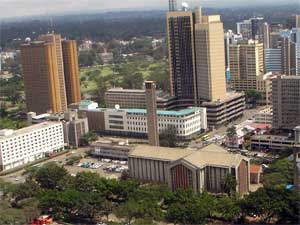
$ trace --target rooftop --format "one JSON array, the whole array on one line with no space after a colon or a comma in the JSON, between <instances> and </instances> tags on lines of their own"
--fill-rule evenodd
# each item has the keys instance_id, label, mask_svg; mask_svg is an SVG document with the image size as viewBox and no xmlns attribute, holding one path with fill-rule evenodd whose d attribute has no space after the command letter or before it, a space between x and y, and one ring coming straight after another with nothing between
<instances>
[{"instance_id":1,"label":"rooftop","mask_svg":"<svg viewBox=\"0 0 300 225\"><path fill-rule=\"evenodd\" d=\"M107 93L112 92L116 93L118 92L125 93L123 92L132 93L141 93L145 94L145 90L143 89L130 89L116 88L112 88L108 90Z\"/></svg>"},{"instance_id":2,"label":"rooftop","mask_svg":"<svg viewBox=\"0 0 300 225\"><path fill-rule=\"evenodd\" d=\"M58 122L44 122L42 123L41 123L26 127L21 129L15 130L14 131L11 135L4 136L0 136L0 140L2 139L11 138L11 137L20 135L28 133L32 131L40 129L53 125L62 124Z\"/></svg>"},{"instance_id":3,"label":"rooftop","mask_svg":"<svg viewBox=\"0 0 300 225\"><path fill-rule=\"evenodd\" d=\"M192 107L191 108L187 108L182 110L177 111L171 110L158 110L157 113L158 115L167 116L171 115L174 116L183 116L187 115L192 114L200 110L202 108ZM139 113L146 114L147 110L145 109L126 109L127 113Z\"/></svg>"},{"instance_id":4,"label":"rooftop","mask_svg":"<svg viewBox=\"0 0 300 225\"><path fill-rule=\"evenodd\" d=\"M212 102L203 102L203 106L208 105L219 105L229 102L229 101L237 99L243 96L246 96L243 93L239 92L229 91L231 92L226 92L226 97L224 99Z\"/></svg>"},{"instance_id":5,"label":"rooftop","mask_svg":"<svg viewBox=\"0 0 300 225\"><path fill-rule=\"evenodd\" d=\"M262 168L260 165L251 164L250 167L250 173L257 173L261 172Z\"/></svg>"},{"instance_id":6,"label":"rooftop","mask_svg":"<svg viewBox=\"0 0 300 225\"><path fill-rule=\"evenodd\" d=\"M208 165L214 166L229 167L233 167L237 166L242 159L248 159L240 154L235 154L227 152L225 149L215 144L211 144L199 150L191 150L187 149L171 148L152 146L147 145L143 146L141 145L137 147L130 153L130 157L136 157L152 159L156 159L166 161L175 161L181 159L195 166L196 167L200 168L204 167Z\"/></svg>"}]
</instances>

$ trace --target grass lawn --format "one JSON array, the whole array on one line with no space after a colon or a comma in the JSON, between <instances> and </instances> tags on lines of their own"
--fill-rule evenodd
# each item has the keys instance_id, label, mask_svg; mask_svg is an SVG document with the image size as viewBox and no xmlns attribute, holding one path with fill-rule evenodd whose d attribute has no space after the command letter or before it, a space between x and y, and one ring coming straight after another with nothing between
<instances>
[{"instance_id":1,"label":"grass lawn","mask_svg":"<svg viewBox=\"0 0 300 225\"><path fill-rule=\"evenodd\" d=\"M0 201L0 224L23 224L27 222L26 214L23 209L12 208L7 201Z\"/></svg>"}]
</instances>

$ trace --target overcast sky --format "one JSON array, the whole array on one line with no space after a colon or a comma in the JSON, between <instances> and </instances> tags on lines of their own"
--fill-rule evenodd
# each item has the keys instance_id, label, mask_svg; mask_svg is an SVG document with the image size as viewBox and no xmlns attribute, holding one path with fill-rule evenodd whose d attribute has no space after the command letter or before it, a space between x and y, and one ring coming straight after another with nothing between
<instances>
[{"instance_id":1,"label":"overcast sky","mask_svg":"<svg viewBox=\"0 0 300 225\"><path fill-rule=\"evenodd\" d=\"M0 17L10 17L36 15L41 15L57 13L81 12L93 10L100 10L98 11L125 9L166 9L168 4L168 0L0 0ZM219 7L226 6L226 7L242 5L266 4L271 3L275 4L282 3L299 3L300 5L300 0L183 0L186 2L193 4L200 4L204 6L208 6L213 7L217 6ZM178 4L179 3L183 2L178 0Z\"/></svg>"}]
</instances>

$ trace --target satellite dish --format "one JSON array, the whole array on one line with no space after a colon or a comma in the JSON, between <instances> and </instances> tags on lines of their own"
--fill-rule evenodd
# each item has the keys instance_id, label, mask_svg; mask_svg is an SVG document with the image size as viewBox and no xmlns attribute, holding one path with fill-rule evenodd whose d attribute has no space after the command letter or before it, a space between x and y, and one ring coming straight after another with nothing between
<instances>
[{"instance_id":1,"label":"satellite dish","mask_svg":"<svg viewBox=\"0 0 300 225\"><path fill-rule=\"evenodd\" d=\"M26 43L31 42L31 38L30 37L26 37L28 38L25 38L25 41Z\"/></svg>"},{"instance_id":2,"label":"satellite dish","mask_svg":"<svg viewBox=\"0 0 300 225\"><path fill-rule=\"evenodd\" d=\"M188 3L184 2L182 2L182 6L183 10L187 10L189 6Z\"/></svg>"},{"instance_id":3,"label":"satellite dish","mask_svg":"<svg viewBox=\"0 0 300 225\"><path fill-rule=\"evenodd\" d=\"M115 109L118 110L120 109L120 105L116 104L118 105L115 105Z\"/></svg>"}]
</instances>

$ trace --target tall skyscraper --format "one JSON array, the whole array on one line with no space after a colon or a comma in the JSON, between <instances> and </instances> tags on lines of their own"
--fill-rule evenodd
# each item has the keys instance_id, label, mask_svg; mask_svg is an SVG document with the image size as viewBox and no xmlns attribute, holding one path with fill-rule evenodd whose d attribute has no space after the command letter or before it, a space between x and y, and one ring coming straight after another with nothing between
<instances>
[{"instance_id":1,"label":"tall skyscraper","mask_svg":"<svg viewBox=\"0 0 300 225\"><path fill-rule=\"evenodd\" d=\"M56 50L54 43L47 43L40 41L36 41L21 46L21 59L23 76L26 98L27 110L30 111L40 113L44 113L48 111L57 112L63 111L63 105L61 100L60 89L60 83L59 76L57 68L58 67L57 63Z\"/></svg>"},{"instance_id":2,"label":"tall skyscraper","mask_svg":"<svg viewBox=\"0 0 300 225\"><path fill-rule=\"evenodd\" d=\"M76 45L75 41L65 41L62 48L62 43L60 35L54 34L49 34L38 37L38 41L30 42L21 46L21 59L27 107L28 111L32 111L38 113L44 113L48 111L57 112L67 111L68 101L66 92L68 93L69 103L72 103L80 101L80 95L79 72Z\"/></svg>"},{"instance_id":3,"label":"tall skyscraper","mask_svg":"<svg viewBox=\"0 0 300 225\"><path fill-rule=\"evenodd\" d=\"M79 70L78 62L77 49L77 45L75 40L64 40L62 43L62 48L64 67L65 84L68 104L76 103L81 101L80 83Z\"/></svg>"},{"instance_id":4,"label":"tall skyscraper","mask_svg":"<svg viewBox=\"0 0 300 225\"><path fill-rule=\"evenodd\" d=\"M237 25L237 33L242 35L245 40L251 39L252 37L252 25L251 20L245 20L242 22L238 22Z\"/></svg>"},{"instance_id":5,"label":"tall skyscraper","mask_svg":"<svg viewBox=\"0 0 300 225\"><path fill-rule=\"evenodd\" d=\"M172 11L177 11L177 0L169 0L169 9L170 13Z\"/></svg>"},{"instance_id":6,"label":"tall skyscraper","mask_svg":"<svg viewBox=\"0 0 300 225\"><path fill-rule=\"evenodd\" d=\"M171 91L171 95L175 96L179 98L195 99L196 80L195 79L195 67L194 28L194 24L193 15L192 11L178 11L174 12L167 12L167 25L168 41L169 63L170 77Z\"/></svg>"},{"instance_id":7,"label":"tall skyscraper","mask_svg":"<svg viewBox=\"0 0 300 225\"><path fill-rule=\"evenodd\" d=\"M157 112L156 93L156 86L154 82L152 81L147 81L145 82L146 96L147 118L148 134L148 136L149 144L155 146L159 146L159 140L158 121Z\"/></svg>"},{"instance_id":8,"label":"tall skyscraper","mask_svg":"<svg viewBox=\"0 0 300 225\"><path fill-rule=\"evenodd\" d=\"M295 18L296 22L295 25L296 23L296 28L300 28L300 15L296 15Z\"/></svg>"},{"instance_id":9,"label":"tall skyscraper","mask_svg":"<svg viewBox=\"0 0 300 225\"><path fill-rule=\"evenodd\" d=\"M195 23L195 49L196 55L196 80L197 84L196 87L197 99L199 100L212 101L223 100L226 96L226 91L225 68L224 42L223 35L223 24L220 20L220 16L219 15L215 16L202 16L202 23Z\"/></svg>"},{"instance_id":10,"label":"tall skyscraper","mask_svg":"<svg viewBox=\"0 0 300 225\"><path fill-rule=\"evenodd\" d=\"M263 40L262 41L264 45L264 49L270 48L270 33L269 24L265 22L264 24L263 22L262 29L262 36Z\"/></svg>"},{"instance_id":11,"label":"tall skyscraper","mask_svg":"<svg viewBox=\"0 0 300 225\"><path fill-rule=\"evenodd\" d=\"M281 37L281 41L280 46L281 44L281 49L282 59L281 57L282 65L282 74L287 75L295 75L297 74L296 49L296 44L293 42L291 42L289 37Z\"/></svg>"},{"instance_id":12,"label":"tall skyscraper","mask_svg":"<svg viewBox=\"0 0 300 225\"><path fill-rule=\"evenodd\" d=\"M263 44L257 41L249 40L248 41L244 41L237 44L230 45L230 66L231 82L232 88L236 90L241 91L252 89L256 89L256 81L258 76L264 73L264 63Z\"/></svg>"},{"instance_id":13,"label":"tall skyscraper","mask_svg":"<svg viewBox=\"0 0 300 225\"><path fill-rule=\"evenodd\" d=\"M282 59L281 48L276 48L272 49L270 48L266 48L268 49L264 49L265 68L265 73L273 72L276 73L282 73Z\"/></svg>"},{"instance_id":14,"label":"tall skyscraper","mask_svg":"<svg viewBox=\"0 0 300 225\"><path fill-rule=\"evenodd\" d=\"M44 41L47 43L53 43L55 47L56 51L55 54L57 65L58 74L59 82L59 86L61 102L61 106L63 111L66 111L68 106L66 93L65 88L65 87L64 66L63 61L61 38L61 35L57 34L47 34L39 37L38 40L43 41Z\"/></svg>"},{"instance_id":15,"label":"tall skyscraper","mask_svg":"<svg viewBox=\"0 0 300 225\"><path fill-rule=\"evenodd\" d=\"M273 118L273 128L278 129L287 129L291 130L300 124L300 76L280 76L272 80L272 96Z\"/></svg>"}]
</instances>

